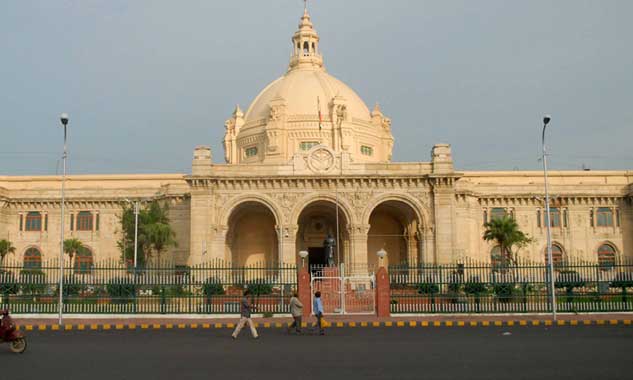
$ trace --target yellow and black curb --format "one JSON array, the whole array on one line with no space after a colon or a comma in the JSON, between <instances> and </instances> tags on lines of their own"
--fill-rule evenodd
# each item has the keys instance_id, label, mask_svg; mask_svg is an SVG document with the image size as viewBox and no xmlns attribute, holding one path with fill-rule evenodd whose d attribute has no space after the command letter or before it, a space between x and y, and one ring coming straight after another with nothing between
<instances>
[{"instance_id":1,"label":"yellow and black curb","mask_svg":"<svg viewBox=\"0 0 633 380\"><path fill-rule=\"evenodd\" d=\"M400 321L364 322L328 322L326 327L341 328L377 328L381 327L412 328L420 327L424 328L435 327L503 327L526 326L588 326L623 325L632 326L633 320L628 319L611 319L607 320L560 320L556 321L546 320L520 320L498 321L493 320L463 321ZM236 323L167 323L163 324L149 323L114 323L112 324L27 324L19 325L18 329L24 331L97 331L120 330L160 330L205 329L235 329ZM274 322L255 323L256 328L283 328L288 327L290 323ZM303 323L303 327L307 327L307 323Z\"/></svg>"}]
</instances>

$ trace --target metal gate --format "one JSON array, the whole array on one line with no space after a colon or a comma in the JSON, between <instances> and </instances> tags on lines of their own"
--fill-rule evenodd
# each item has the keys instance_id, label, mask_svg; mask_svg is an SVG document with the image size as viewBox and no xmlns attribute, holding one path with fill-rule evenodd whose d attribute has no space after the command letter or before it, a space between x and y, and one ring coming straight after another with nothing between
<instances>
[{"instance_id":1,"label":"metal gate","mask_svg":"<svg viewBox=\"0 0 633 380\"><path fill-rule=\"evenodd\" d=\"M375 314L375 278L373 273L358 273L347 275L346 276L343 263L338 267L330 267L312 268L311 284L312 294L312 300L314 300L314 293L318 290L321 294L321 298L324 310L324 314L328 315L345 314Z\"/></svg>"}]
</instances>

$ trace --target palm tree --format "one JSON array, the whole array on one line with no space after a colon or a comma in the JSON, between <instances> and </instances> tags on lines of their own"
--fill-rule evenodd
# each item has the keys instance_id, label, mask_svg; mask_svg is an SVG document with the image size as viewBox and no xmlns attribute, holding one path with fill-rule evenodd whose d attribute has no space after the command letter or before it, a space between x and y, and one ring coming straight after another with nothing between
<instances>
[{"instance_id":1,"label":"palm tree","mask_svg":"<svg viewBox=\"0 0 633 380\"><path fill-rule=\"evenodd\" d=\"M79 240L75 238L71 238L73 239L68 239L64 240L64 252L69 255L71 264L71 268L73 265L73 256L83 247L83 243Z\"/></svg>"},{"instance_id":2,"label":"palm tree","mask_svg":"<svg viewBox=\"0 0 633 380\"><path fill-rule=\"evenodd\" d=\"M167 247L172 246L177 246L177 243L175 239L175 233L171 228L169 224L164 223L160 222L155 222L155 223L147 225L144 230L148 241L152 248L156 253L159 264L160 262L160 255Z\"/></svg>"},{"instance_id":3,"label":"palm tree","mask_svg":"<svg viewBox=\"0 0 633 380\"><path fill-rule=\"evenodd\" d=\"M16 249L12 244L13 243L7 240L3 239L1 240L0 241L0 267L2 264L5 256L10 253L15 253Z\"/></svg>"},{"instance_id":4,"label":"palm tree","mask_svg":"<svg viewBox=\"0 0 633 380\"><path fill-rule=\"evenodd\" d=\"M501 256L501 264L503 268L506 264L506 259L517 264L516 253L513 253L512 248L515 247L520 248L525 246L533 241L533 239L521 231L517 223L513 217L508 215L498 218L494 218L489 222L484 225L486 229L482 238L487 241L494 241L499 245Z\"/></svg>"}]
</instances>

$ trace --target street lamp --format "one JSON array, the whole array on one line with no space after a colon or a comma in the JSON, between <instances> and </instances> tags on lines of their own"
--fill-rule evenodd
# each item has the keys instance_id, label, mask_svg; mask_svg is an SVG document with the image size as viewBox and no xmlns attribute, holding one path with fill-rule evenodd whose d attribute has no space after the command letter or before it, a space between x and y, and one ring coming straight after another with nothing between
<instances>
[{"instance_id":1,"label":"street lamp","mask_svg":"<svg viewBox=\"0 0 633 380\"><path fill-rule=\"evenodd\" d=\"M382 248L376 253L379 259L380 265L382 265L382 261L387 255L387 253L384 248Z\"/></svg>"},{"instance_id":2,"label":"street lamp","mask_svg":"<svg viewBox=\"0 0 633 380\"><path fill-rule=\"evenodd\" d=\"M302 262L302 267L306 266L305 265L305 258L308 257L309 253L309 252L305 250L301 250L299 253L300 258L301 256Z\"/></svg>"},{"instance_id":3,"label":"street lamp","mask_svg":"<svg viewBox=\"0 0 633 380\"><path fill-rule=\"evenodd\" d=\"M59 262L60 266L59 283L59 325L62 325L63 313L63 283L64 261L64 210L65 188L66 165L67 153L67 126L69 119L69 115L65 113L60 114L60 119L64 132L64 141L62 161L63 161L63 169L61 191L61 204L60 249L60 255Z\"/></svg>"},{"instance_id":4,"label":"street lamp","mask_svg":"<svg viewBox=\"0 0 633 380\"><path fill-rule=\"evenodd\" d=\"M131 204L133 204L134 208L135 222L134 243L134 268L136 272L137 266L137 262L138 254L137 256L138 244L138 226L139 206L140 201L136 200L133 203L130 199L125 199L125 201Z\"/></svg>"},{"instance_id":5,"label":"street lamp","mask_svg":"<svg viewBox=\"0 0 633 380\"><path fill-rule=\"evenodd\" d=\"M546 114L543 118L542 143L542 158L544 174L545 202L545 219L547 235L547 258L549 263L548 267L549 273L549 281L551 297L553 319L556 320L556 300L554 280L554 268L552 254L551 231L550 212L547 170L547 155L545 141L545 134L547 126L551 120L551 116Z\"/></svg>"}]
</instances>

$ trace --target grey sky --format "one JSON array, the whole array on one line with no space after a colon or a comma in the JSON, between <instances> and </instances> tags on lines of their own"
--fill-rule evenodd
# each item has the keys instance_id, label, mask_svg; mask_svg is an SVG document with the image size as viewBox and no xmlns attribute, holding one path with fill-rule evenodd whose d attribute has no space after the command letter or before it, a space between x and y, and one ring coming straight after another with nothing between
<instances>
[{"instance_id":1,"label":"grey sky","mask_svg":"<svg viewBox=\"0 0 633 380\"><path fill-rule=\"evenodd\" d=\"M371 109L377 100L393 121L394 161L428 161L433 143L450 142L458 170L538 169L541 114L548 111L553 117L550 136L551 164L554 169L578 169L584 164L594 169L631 169L633 161L633 30L631 1L528 1L312 0L309 8L319 36L327 70L357 91ZM245 109L260 90L285 71L290 53L290 37L295 30L303 7L301 0L144 1L116 0L8 0L0 2L0 175L54 174L63 141L57 115L64 111L70 113L71 173L115 173L190 172L190 162L195 145L211 145L216 163L223 161L222 145L223 125L237 102Z\"/></svg>"}]
</instances>

